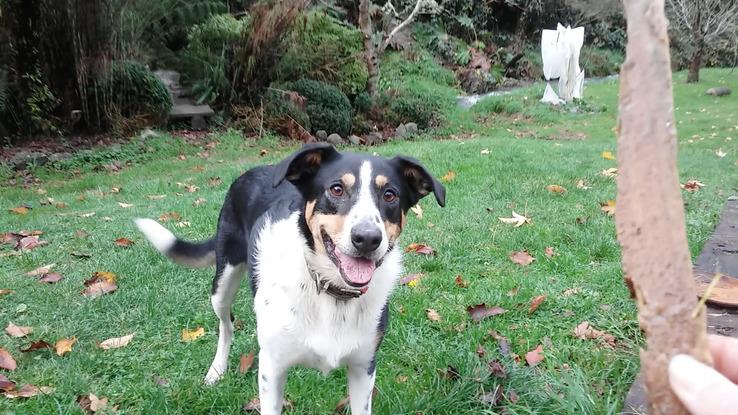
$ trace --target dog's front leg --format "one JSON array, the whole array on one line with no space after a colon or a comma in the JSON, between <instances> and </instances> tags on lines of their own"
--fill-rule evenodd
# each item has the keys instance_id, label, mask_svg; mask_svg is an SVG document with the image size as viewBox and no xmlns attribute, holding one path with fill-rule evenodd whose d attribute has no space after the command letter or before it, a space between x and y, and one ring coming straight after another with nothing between
<instances>
[{"instance_id":1,"label":"dog's front leg","mask_svg":"<svg viewBox=\"0 0 738 415\"><path fill-rule=\"evenodd\" d=\"M361 364L350 364L348 367L348 378L349 396L351 411L352 415L371 415L372 397L375 380L375 372L374 361Z\"/></svg>"},{"instance_id":2,"label":"dog's front leg","mask_svg":"<svg viewBox=\"0 0 738 415\"><path fill-rule=\"evenodd\" d=\"M283 397L287 371L287 368L279 364L276 359L262 348L259 353L259 378L258 378L261 415L276 415L281 414L283 403Z\"/></svg>"}]
</instances>

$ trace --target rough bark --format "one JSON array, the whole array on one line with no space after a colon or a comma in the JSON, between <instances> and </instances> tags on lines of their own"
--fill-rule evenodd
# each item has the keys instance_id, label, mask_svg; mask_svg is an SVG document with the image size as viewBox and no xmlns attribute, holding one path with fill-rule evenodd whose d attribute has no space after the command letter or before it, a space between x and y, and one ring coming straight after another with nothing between
<instances>
[{"instance_id":1,"label":"rough bark","mask_svg":"<svg viewBox=\"0 0 738 415\"><path fill-rule=\"evenodd\" d=\"M369 75L367 91L371 96L376 96L378 92L378 87L380 74L379 69L379 58L377 54L377 50L374 44L372 22L370 12L371 0L360 0L359 7L359 27L362 33L364 46L365 58Z\"/></svg>"},{"instance_id":2,"label":"rough bark","mask_svg":"<svg viewBox=\"0 0 738 415\"><path fill-rule=\"evenodd\" d=\"M703 309L693 318L697 303L685 227L685 221L676 165L677 140L673 112L672 82L664 0L624 0L629 34L625 62L621 71L618 147L619 168L616 223L618 238L622 247L622 261L624 273L633 283L638 309L639 321L646 337L646 349L641 352L641 363L653 415L689 414L669 387L667 369L670 358L679 353L689 354L704 362L710 362L706 341L706 323Z\"/></svg>"}]
</instances>

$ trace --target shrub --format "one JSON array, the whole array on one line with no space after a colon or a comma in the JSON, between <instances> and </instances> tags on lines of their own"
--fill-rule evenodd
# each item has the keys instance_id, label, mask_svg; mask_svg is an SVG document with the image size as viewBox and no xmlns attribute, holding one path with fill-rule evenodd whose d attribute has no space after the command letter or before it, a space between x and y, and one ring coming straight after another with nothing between
<instances>
[{"instance_id":1,"label":"shrub","mask_svg":"<svg viewBox=\"0 0 738 415\"><path fill-rule=\"evenodd\" d=\"M354 98L353 107L356 113L366 113L370 112L374 105L374 101L370 94L366 92L362 92Z\"/></svg>"},{"instance_id":2,"label":"shrub","mask_svg":"<svg viewBox=\"0 0 738 415\"><path fill-rule=\"evenodd\" d=\"M310 119L306 111L293 99L283 91L273 88L268 90L264 97L264 117L267 128L277 131L284 129L290 119L294 120L307 131L311 131L311 124Z\"/></svg>"},{"instance_id":3,"label":"shrub","mask_svg":"<svg viewBox=\"0 0 738 415\"><path fill-rule=\"evenodd\" d=\"M172 106L172 100L167 88L150 70L140 63L132 61L116 61L111 64L110 71L91 88L88 100L89 106L87 110L89 120L93 126L102 127L110 127L113 115L125 118L137 118L144 117L151 122L159 122L163 120Z\"/></svg>"},{"instance_id":4,"label":"shrub","mask_svg":"<svg viewBox=\"0 0 738 415\"><path fill-rule=\"evenodd\" d=\"M347 95L354 96L365 90L368 79L368 72L363 57L363 44L361 32L356 29L342 24L335 19L321 12L314 12L309 14L294 27L289 37L289 47L280 61L276 68L275 79L281 82L291 81L302 78L316 79L335 85Z\"/></svg>"},{"instance_id":5,"label":"shrub","mask_svg":"<svg viewBox=\"0 0 738 415\"><path fill-rule=\"evenodd\" d=\"M336 87L323 82L307 79L301 79L297 81L285 84L282 89L296 92L307 99L306 111L310 121L313 131L324 130L329 133L337 133L344 136L348 135L351 130L352 110L350 102L348 98L341 90Z\"/></svg>"},{"instance_id":6,"label":"shrub","mask_svg":"<svg viewBox=\"0 0 738 415\"><path fill-rule=\"evenodd\" d=\"M385 108L382 118L386 121L396 125L401 123L414 122L422 129L443 122L446 115L456 107L456 91L425 80L412 80L396 87L385 91L379 99L379 107Z\"/></svg>"},{"instance_id":7,"label":"shrub","mask_svg":"<svg viewBox=\"0 0 738 415\"><path fill-rule=\"evenodd\" d=\"M412 53L407 57L400 53L390 53L386 55L385 59L382 63L381 79L380 84L383 90L408 82L421 80L431 82L435 84L450 87L457 87L458 83L454 72L444 67L434 60L428 52L420 50Z\"/></svg>"},{"instance_id":8,"label":"shrub","mask_svg":"<svg viewBox=\"0 0 738 415\"><path fill-rule=\"evenodd\" d=\"M485 114L513 114L522 112L523 108L522 104L519 101L512 97L492 96L481 101L472 107L474 112Z\"/></svg>"},{"instance_id":9,"label":"shrub","mask_svg":"<svg viewBox=\"0 0 738 415\"><path fill-rule=\"evenodd\" d=\"M602 49L585 46L581 49L580 56L580 65L585 72L585 76L590 77L607 76L618 73L620 66L623 62L624 58L622 53L614 50Z\"/></svg>"}]
</instances>

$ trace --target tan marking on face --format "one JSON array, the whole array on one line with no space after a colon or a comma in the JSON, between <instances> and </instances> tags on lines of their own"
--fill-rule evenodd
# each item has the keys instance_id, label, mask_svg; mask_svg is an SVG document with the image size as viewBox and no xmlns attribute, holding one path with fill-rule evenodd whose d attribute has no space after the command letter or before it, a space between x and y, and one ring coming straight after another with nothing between
<instances>
[{"instance_id":1,"label":"tan marking on face","mask_svg":"<svg viewBox=\"0 0 738 415\"><path fill-rule=\"evenodd\" d=\"M350 173L346 173L341 177L341 181L346 188L352 188L356 181L356 177L352 174Z\"/></svg>"},{"instance_id":2,"label":"tan marking on face","mask_svg":"<svg viewBox=\"0 0 738 415\"><path fill-rule=\"evenodd\" d=\"M390 242L394 242L398 238L402 231L402 228L400 224L390 222L385 220L384 225L387 236Z\"/></svg>"},{"instance_id":3,"label":"tan marking on face","mask_svg":"<svg viewBox=\"0 0 738 415\"><path fill-rule=\"evenodd\" d=\"M342 215L329 215L318 213L313 215L307 220L308 226L313 236L315 244L315 251L319 254L324 254L326 253L324 244L321 237L321 229L324 229L334 242L338 240L342 234L346 217Z\"/></svg>"},{"instance_id":4,"label":"tan marking on face","mask_svg":"<svg viewBox=\"0 0 738 415\"><path fill-rule=\"evenodd\" d=\"M375 183L377 187L381 189L383 187L388 183L388 179L386 176L382 175L377 175L375 179Z\"/></svg>"},{"instance_id":5,"label":"tan marking on face","mask_svg":"<svg viewBox=\"0 0 738 415\"><path fill-rule=\"evenodd\" d=\"M401 212L401 227L403 230L406 225L407 219L405 212Z\"/></svg>"},{"instance_id":6,"label":"tan marking on face","mask_svg":"<svg viewBox=\"0 0 738 415\"><path fill-rule=\"evenodd\" d=\"M312 200L312 201L307 202L305 209L305 220L309 223L313 215L315 206L317 201L316 200Z\"/></svg>"}]
</instances>

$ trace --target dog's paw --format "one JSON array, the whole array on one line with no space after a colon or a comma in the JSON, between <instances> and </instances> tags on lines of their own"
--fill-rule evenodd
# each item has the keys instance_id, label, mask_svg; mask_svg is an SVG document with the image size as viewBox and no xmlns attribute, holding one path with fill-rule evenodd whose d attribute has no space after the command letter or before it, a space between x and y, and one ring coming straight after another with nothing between
<instances>
[{"instance_id":1,"label":"dog's paw","mask_svg":"<svg viewBox=\"0 0 738 415\"><path fill-rule=\"evenodd\" d=\"M215 384L222 379L224 374L225 370L219 370L214 367L210 367L210 368L205 377L203 383L207 386L211 386Z\"/></svg>"}]
</instances>

